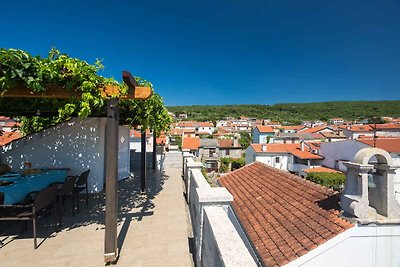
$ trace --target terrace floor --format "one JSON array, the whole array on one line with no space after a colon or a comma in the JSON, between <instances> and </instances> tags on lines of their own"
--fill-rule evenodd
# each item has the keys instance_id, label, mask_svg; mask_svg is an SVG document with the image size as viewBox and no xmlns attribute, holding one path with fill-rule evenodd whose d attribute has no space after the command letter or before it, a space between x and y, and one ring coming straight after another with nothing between
<instances>
[{"instance_id":1,"label":"terrace floor","mask_svg":"<svg viewBox=\"0 0 400 267\"><path fill-rule=\"evenodd\" d=\"M154 173L149 169L147 173L147 194L140 194L138 174L119 182L119 199L120 213L118 219L118 246L120 250L120 256L116 266L193 266L192 256L189 250L189 238L191 230L187 209L183 195L183 188L181 176L181 153L166 153L164 171ZM0 266L4 267L9 266L104 266L104 193L91 196L88 207L81 201L81 211L79 215L72 216L70 199L66 201L63 216L63 224L60 232L54 233L51 216L40 219L38 224L39 248L35 251L33 247L32 228L30 223L27 230L21 233L21 222L6 225L0 224L0 240L5 244L0 249Z\"/></svg>"}]
</instances>

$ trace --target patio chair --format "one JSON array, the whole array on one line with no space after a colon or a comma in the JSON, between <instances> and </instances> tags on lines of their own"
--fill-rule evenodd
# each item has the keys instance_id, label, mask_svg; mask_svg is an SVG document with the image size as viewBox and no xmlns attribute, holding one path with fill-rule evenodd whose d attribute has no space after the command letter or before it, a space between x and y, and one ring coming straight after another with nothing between
<instances>
[{"instance_id":1,"label":"patio chair","mask_svg":"<svg viewBox=\"0 0 400 267\"><path fill-rule=\"evenodd\" d=\"M74 190L75 184L78 178L78 176L68 176L65 180L65 182L57 185L57 199L59 215L59 226L61 226L62 222L61 220L62 206L64 206L64 201L67 197L72 196L72 214L75 215L75 194Z\"/></svg>"},{"instance_id":2,"label":"patio chair","mask_svg":"<svg viewBox=\"0 0 400 267\"><path fill-rule=\"evenodd\" d=\"M86 191L86 205L88 205L88 176L90 172L90 169L80 174L80 175L75 184L74 190L76 195L77 203L77 211L79 214L79 201L80 203L79 193L84 190Z\"/></svg>"},{"instance_id":3,"label":"patio chair","mask_svg":"<svg viewBox=\"0 0 400 267\"><path fill-rule=\"evenodd\" d=\"M32 204L28 205L0 205L0 221L27 221L31 220L33 225L34 249L37 249L37 245L36 220L50 213L53 213L54 224L55 228L57 226L56 217L56 206L55 204L57 187L54 185L44 189L37 194Z\"/></svg>"}]
</instances>

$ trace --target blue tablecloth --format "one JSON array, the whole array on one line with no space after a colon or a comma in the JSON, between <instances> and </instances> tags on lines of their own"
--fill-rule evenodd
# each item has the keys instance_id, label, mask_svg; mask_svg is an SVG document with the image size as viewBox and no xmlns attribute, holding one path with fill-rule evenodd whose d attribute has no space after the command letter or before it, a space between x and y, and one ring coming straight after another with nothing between
<instances>
[{"instance_id":1,"label":"blue tablecloth","mask_svg":"<svg viewBox=\"0 0 400 267\"><path fill-rule=\"evenodd\" d=\"M41 191L52 183L55 182L64 182L67 175L67 170L48 170L42 172L25 176L15 175L0 175L0 181L11 181L15 183L5 186L0 186L0 192L4 193L4 205L15 204L24 201L27 194L34 191Z\"/></svg>"}]
</instances>

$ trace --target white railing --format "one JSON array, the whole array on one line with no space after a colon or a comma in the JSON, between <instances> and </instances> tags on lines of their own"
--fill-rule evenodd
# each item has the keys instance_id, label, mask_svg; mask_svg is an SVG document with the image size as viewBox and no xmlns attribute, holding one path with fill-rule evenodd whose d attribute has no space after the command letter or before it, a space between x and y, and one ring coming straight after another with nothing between
<instances>
[{"instance_id":1,"label":"white railing","mask_svg":"<svg viewBox=\"0 0 400 267\"><path fill-rule=\"evenodd\" d=\"M194 161L193 156L187 152L183 152L183 173L186 191L186 199L188 203L192 223L194 244L195 248L194 257L197 266L257 266L257 258L248 241L243 234L242 229L238 229L239 225L237 221L233 217L229 202L233 201L233 197L225 187L211 187L201 172L202 163Z\"/></svg>"}]
</instances>

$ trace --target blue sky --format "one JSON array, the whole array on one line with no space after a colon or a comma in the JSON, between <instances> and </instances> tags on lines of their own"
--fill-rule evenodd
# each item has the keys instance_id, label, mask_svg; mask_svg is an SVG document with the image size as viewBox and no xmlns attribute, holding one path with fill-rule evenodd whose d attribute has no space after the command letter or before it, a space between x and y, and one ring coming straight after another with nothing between
<instances>
[{"instance_id":1,"label":"blue sky","mask_svg":"<svg viewBox=\"0 0 400 267\"><path fill-rule=\"evenodd\" d=\"M400 2L383 0L373 1L273 1L259 0L167 1L39 1L21 1L2 2L0 21L0 47L24 49L34 55L46 55L50 48L54 46L73 57L78 57L93 63L97 57L102 59L106 69L100 74L121 79L121 70L127 70L152 82L157 92L163 96L167 105L222 104L264 104L348 100L383 100L400 99Z\"/></svg>"}]
</instances>

